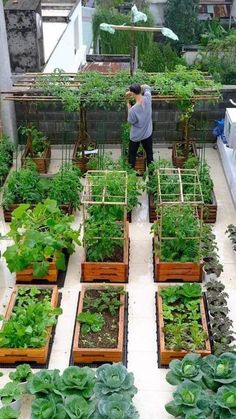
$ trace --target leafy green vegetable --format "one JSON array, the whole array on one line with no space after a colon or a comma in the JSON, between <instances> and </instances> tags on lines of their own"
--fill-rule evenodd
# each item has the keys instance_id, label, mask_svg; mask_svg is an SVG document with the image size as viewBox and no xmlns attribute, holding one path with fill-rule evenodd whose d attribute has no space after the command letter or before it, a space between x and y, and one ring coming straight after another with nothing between
<instances>
[{"instance_id":1,"label":"leafy green vegetable","mask_svg":"<svg viewBox=\"0 0 236 419\"><path fill-rule=\"evenodd\" d=\"M78 395L72 395L65 398L65 409L70 419L86 419L90 418L95 410L95 402L93 401L86 401L82 396Z\"/></svg>"},{"instance_id":2,"label":"leafy green vegetable","mask_svg":"<svg viewBox=\"0 0 236 419\"><path fill-rule=\"evenodd\" d=\"M35 394L39 393L40 395L51 394L49 393L54 393L57 388L57 384L60 379L60 374L59 376L60 371L55 369L56 370L42 370L37 372L31 376L28 382L27 387L29 393L34 395Z\"/></svg>"},{"instance_id":3,"label":"leafy green vegetable","mask_svg":"<svg viewBox=\"0 0 236 419\"><path fill-rule=\"evenodd\" d=\"M214 419L225 419L232 418L232 419L236 417L236 390L235 386L228 385L230 386L223 386L218 389L215 400L215 404L213 409L214 415Z\"/></svg>"},{"instance_id":4,"label":"leafy green vegetable","mask_svg":"<svg viewBox=\"0 0 236 419\"><path fill-rule=\"evenodd\" d=\"M194 418L204 417L204 418L208 417L211 413L212 402L211 397L206 394L199 385L188 380L186 380L180 384L175 392L174 391L173 398L174 400L166 404L165 407L168 413L175 417Z\"/></svg>"},{"instance_id":5,"label":"leafy green vegetable","mask_svg":"<svg viewBox=\"0 0 236 419\"><path fill-rule=\"evenodd\" d=\"M1 408L0 409L0 419L18 419L20 416L20 412L17 411L9 406L5 406Z\"/></svg>"},{"instance_id":6,"label":"leafy green vegetable","mask_svg":"<svg viewBox=\"0 0 236 419\"><path fill-rule=\"evenodd\" d=\"M8 247L4 253L10 272L16 272L21 271L32 265L33 269L33 275L37 278L43 277L47 275L49 267L49 260L54 258L57 268L62 270L66 270L65 259L65 248L70 255L75 251L75 243L80 245L79 235L80 231L73 230L70 225L74 218L73 216L64 215L58 207L56 201L48 199L41 203L37 204L35 208L31 210L28 204L23 204L13 211L13 218L10 226L10 230L7 236L13 240L14 244Z\"/></svg>"},{"instance_id":7,"label":"leafy green vegetable","mask_svg":"<svg viewBox=\"0 0 236 419\"><path fill-rule=\"evenodd\" d=\"M82 395L85 399L90 398L93 392L94 385L95 381L95 373L91 368L87 367L82 367L82 368L74 366L69 366L71 367L66 368L63 373L60 380L60 384L59 388L62 393L66 395L77 394Z\"/></svg>"},{"instance_id":8,"label":"leafy green vegetable","mask_svg":"<svg viewBox=\"0 0 236 419\"><path fill-rule=\"evenodd\" d=\"M228 385L228 384L236 386L236 355L233 353L229 353L225 352L217 358L215 355L208 355L202 359L201 367L203 374L203 380L207 387L212 390L216 391L220 386L224 385Z\"/></svg>"},{"instance_id":9,"label":"leafy green vegetable","mask_svg":"<svg viewBox=\"0 0 236 419\"><path fill-rule=\"evenodd\" d=\"M130 398L125 397L125 395L117 394L115 393L105 398L100 399L98 403L98 410L101 418L112 419L110 418L117 419L138 419L139 415L134 407Z\"/></svg>"},{"instance_id":10,"label":"leafy green vegetable","mask_svg":"<svg viewBox=\"0 0 236 419\"><path fill-rule=\"evenodd\" d=\"M94 389L95 396L98 398L107 396L111 394L116 393L132 397L136 394L137 390L134 384L134 378L133 374L128 372L126 368L120 363L111 365L109 364L105 364L99 367L96 372L97 381L96 381Z\"/></svg>"},{"instance_id":11,"label":"leafy green vegetable","mask_svg":"<svg viewBox=\"0 0 236 419\"><path fill-rule=\"evenodd\" d=\"M8 382L4 387L0 389L0 398L2 402L3 405L7 404L6 405L18 400L22 397L23 392L22 388L15 383L11 382Z\"/></svg>"},{"instance_id":12,"label":"leafy green vegetable","mask_svg":"<svg viewBox=\"0 0 236 419\"><path fill-rule=\"evenodd\" d=\"M12 163L12 159L14 147L13 143L11 143L10 138L5 135L0 135L0 186L1 186L7 175L9 171L10 167Z\"/></svg>"},{"instance_id":13,"label":"leafy green vegetable","mask_svg":"<svg viewBox=\"0 0 236 419\"><path fill-rule=\"evenodd\" d=\"M181 361L176 359L171 361L169 365L170 371L166 374L166 379L169 383L173 385L177 385L186 379L188 379L193 382L199 383L202 379L203 373L201 370L201 356L198 354L191 353L186 355Z\"/></svg>"},{"instance_id":14,"label":"leafy green vegetable","mask_svg":"<svg viewBox=\"0 0 236 419\"><path fill-rule=\"evenodd\" d=\"M38 398L33 401L32 406L32 410L31 419L58 419L57 412L57 408L55 400L50 394L47 398Z\"/></svg>"},{"instance_id":15,"label":"leafy green vegetable","mask_svg":"<svg viewBox=\"0 0 236 419\"><path fill-rule=\"evenodd\" d=\"M29 364L21 364L16 367L15 371L13 371L9 373L9 377L13 382L17 383L26 382L32 376L32 372L31 368Z\"/></svg>"},{"instance_id":16,"label":"leafy green vegetable","mask_svg":"<svg viewBox=\"0 0 236 419\"><path fill-rule=\"evenodd\" d=\"M99 313L91 313L88 311L83 311L77 316L77 320L81 323L82 323L82 327L81 328L82 334L86 334L90 332L97 332L101 331L103 326L104 326L105 322L103 315Z\"/></svg>"}]
</instances>

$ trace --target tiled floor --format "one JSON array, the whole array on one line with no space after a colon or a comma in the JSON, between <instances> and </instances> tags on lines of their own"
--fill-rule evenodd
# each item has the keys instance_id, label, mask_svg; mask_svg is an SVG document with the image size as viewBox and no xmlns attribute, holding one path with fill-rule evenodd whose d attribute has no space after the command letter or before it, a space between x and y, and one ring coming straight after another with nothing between
<instances>
[{"instance_id":1,"label":"tiled floor","mask_svg":"<svg viewBox=\"0 0 236 419\"><path fill-rule=\"evenodd\" d=\"M133 371L138 392L135 398L135 403L142 419L165 419L172 418L165 412L164 404L170 401L173 388L165 381L166 369L158 369L157 360L157 351L155 313L155 293L157 286L153 281L152 248L152 237L150 233L150 225L148 221L148 212L147 195L143 193L141 199L141 206L134 211L130 228L130 261L129 282L127 286L129 293L128 357L128 369ZM215 228L221 259L224 265L224 271L220 278L226 286L226 290L229 294L229 306L231 310L231 317L236 321L235 291L236 287L236 256L232 250L230 242L225 233L228 223L236 223L236 212L225 179L217 151L208 147L206 154L215 186L215 192L218 204L218 216ZM70 257L64 288L62 290L62 298L61 305L63 309L63 314L59 319L50 360L49 368L58 368L62 370L68 366L78 294L80 289L80 261L82 252L82 248L77 248L75 254ZM3 313L14 283L14 275L10 274L6 267L3 258L0 262L0 309ZM23 404L21 419L30 419L30 398L26 397ZM159 149L155 154L156 159L160 156L170 158L170 149ZM7 229L0 212L0 231L3 235ZM0 380L0 384L4 384L7 380L8 370L3 369L4 375ZM60 166L57 159L49 170L53 171ZM0 250L4 251L6 243L0 241ZM75 226L82 220L77 212ZM58 151L54 150L54 156L59 156ZM113 156L117 156L116 150Z\"/></svg>"}]
</instances>

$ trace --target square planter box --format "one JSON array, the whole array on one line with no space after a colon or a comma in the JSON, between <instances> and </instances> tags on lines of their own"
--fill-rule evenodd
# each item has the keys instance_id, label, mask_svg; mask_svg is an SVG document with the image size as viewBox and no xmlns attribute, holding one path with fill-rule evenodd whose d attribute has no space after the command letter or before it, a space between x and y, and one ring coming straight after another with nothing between
<instances>
[{"instance_id":1,"label":"square planter box","mask_svg":"<svg viewBox=\"0 0 236 419\"><path fill-rule=\"evenodd\" d=\"M45 346L41 348L10 348L4 347L0 348L0 363L6 364L11 363L15 363L20 361L27 362L35 362L39 364L45 364L47 361L49 349L49 344L51 335L52 327L49 327L47 341ZM13 291L4 317L6 320L10 319L15 303L18 291L18 288L29 287L28 285L21 285L15 287ZM51 299L51 303L52 307L56 307L58 303L58 290L57 286L45 285L38 285L37 288L42 289L52 289Z\"/></svg>"},{"instance_id":2,"label":"square planter box","mask_svg":"<svg viewBox=\"0 0 236 419\"><path fill-rule=\"evenodd\" d=\"M3 208L4 218L5 222L11 222L12 218L12 212L21 204L12 204L7 208ZM59 206L62 211L66 214L72 214L73 210L73 207L70 205L72 204L64 204ZM29 206L31 209L35 207L36 205L37 204L33 204Z\"/></svg>"},{"instance_id":3,"label":"square planter box","mask_svg":"<svg viewBox=\"0 0 236 419\"><path fill-rule=\"evenodd\" d=\"M78 158L77 154L79 146L79 142L78 140L75 144L72 157L72 161L74 165L78 167L81 171L83 173L85 173L88 169L87 170L87 165L90 159L90 157L86 156L83 157L85 158L79 157Z\"/></svg>"},{"instance_id":4,"label":"square planter box","mask_svg":"<svg viewBox=\"0 0 236 419\"><path fill-rule=\"evenodd\" d=\"M137 174L142 176L144 173L146 169L146 158L144 154L141 156L137 156L136 159L135 165L135 169L137 172Z\"/></svg>"},{"instance_id":5,"label":"square planter box","mask_svg":"<svg viewBox=\"0 0 236 419\"><path fill-rule=\"evenodd\" d=\"M51 152L51 148L49 145L44 151L43 156L38 158L34 157L32 159L36 165L39 172L40 173L47 173L50 162ZM30 158L30 150L28 146L27 145L21 159L21 163L22 167L24 167L26 162L26 160L29 156Z\"/></svg>"},{"instance_id":6,"label":"square planter box","mask_svg":"<svg viewBox=\"0 0 236 419\"><path fill-rule=\"evenodd\" d=\"M45 277L37 278L33 276L33 270L32 266L29 266L28 268L16 273L16 282L22 282L20 281L26 282L30 282L34 280L48 280L46 281L55 283L57 280L58 274L58 270L56 266L54 261L50 261L52 262L49 262L49 268L48 273Z\"/></svg>"},{"instance_id":7,"label":"square planter box","mask_svg":"<svg viewBox=\"0 0 236 419\"><path fill-rule=\"evenodd\" d=\"M118 282L123 283L128 281L129 254L129 224L130 223L126 222L126 230L124 242L123 257L123 262L90 262L86 261L86 253L85 256L85 261L81 263L81 280L85 282L90 282L98 280L106 280L112 282Z\"/></svg>"},{"instance_id":8,"label":"square planter box","mask_svg":"<svg viewBox=\"0 0 236 419\"><path fill-rule=\"evenodd\" d=\"M80 322L76 321L76 325L75 330L73 344L73 362L76 363L110 362L122 362L123 356L124 332L125 305L125 295L121 295L120 300L122 304L119 308L119 329L117 347L115 348L79 348L80 326ZM83 302L86 289L100 289L104 288L104 285L95 285L93 286L82 286L80 294L80 297L77 315L79 315L83 309ZM111 285L114 287L119 285Z\"/></svg>"},{"instance_id":9,"label":"square planter box","mask_svg":"<svg viewBox=\"0 0 236 419\"><path fill-rule=\"evenodd\" d=\"M187 159L185 156L178 156L177 151L177 145L180 145L184 143L182 142L176 142L178 143L174 143L172 150L172 162L175 167L177 167L182 168L184 164ZM189 142L190 148L190 153L191 153L195 156L197 156L197 152L196 143L191 141Z\"/></svg>"},{"instance_id":10,"label":"square planter box","mask_svg":"<svg viewBox=\"0 0 236 419\"><path fill-rule=\"evenodd\" d=\"M163 312L162 303L162 298L158 292L157 299L157 322L159 326L158 334L159 348L159 364L162 366L169 365L170 361L174 359L181 359L189 352L185 350L174 351L176 350L167 349L165 346L165 338L163 330L164 326ZM211 348L207 324L206 314L204 304L203 297L201 297L200 307L201 317L201 322L204 330L207 334L208 337L205 344L205 349L198 350L195 352L201 355L201 356L205 356L211 354ZM162 289L165 287L159 285L158 291Z\"/></svg>"}]
</instances>

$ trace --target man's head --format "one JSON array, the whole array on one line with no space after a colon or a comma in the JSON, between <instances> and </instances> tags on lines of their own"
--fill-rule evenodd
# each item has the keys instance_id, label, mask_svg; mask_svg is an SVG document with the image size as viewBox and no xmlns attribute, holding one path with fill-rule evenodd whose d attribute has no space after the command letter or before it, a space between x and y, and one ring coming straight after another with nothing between
<instances>
[{"instance_id":1,"label":"man's head","mask_svg":"<svg viewBox=\"0 0 236 419\"><path fill-rule=\"evenodd\" d=\"M140 95L141 93L141 85L137 83L134 83L130 86L129 91L135 95Z\"/></svg>"}]
</instances>

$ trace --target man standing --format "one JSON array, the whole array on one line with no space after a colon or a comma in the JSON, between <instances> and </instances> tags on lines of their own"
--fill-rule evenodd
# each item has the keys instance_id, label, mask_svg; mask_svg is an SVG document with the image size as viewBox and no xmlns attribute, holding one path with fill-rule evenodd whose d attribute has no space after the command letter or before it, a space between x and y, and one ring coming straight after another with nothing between
<instances>
[{"instance_id":1,"label":"man standing","mask_svg":"<svg viewBox=\"0 0 236 419\"><path fill-rule=\"evenodd\" d=\"M141 142L146 153L147 165L149 165L153 160L152 133L153 129L152 118L152 105L151 90L148 85L142 85L134 83L130 86L129 90L126 94L127 98L133 97L135 99L135 103L132 107L129 102L127 103L128 113L128 121L131 125L129 147L128 163L134 168L136 160L136 156L140 143Z\"/></svg>"}]
</instances>

